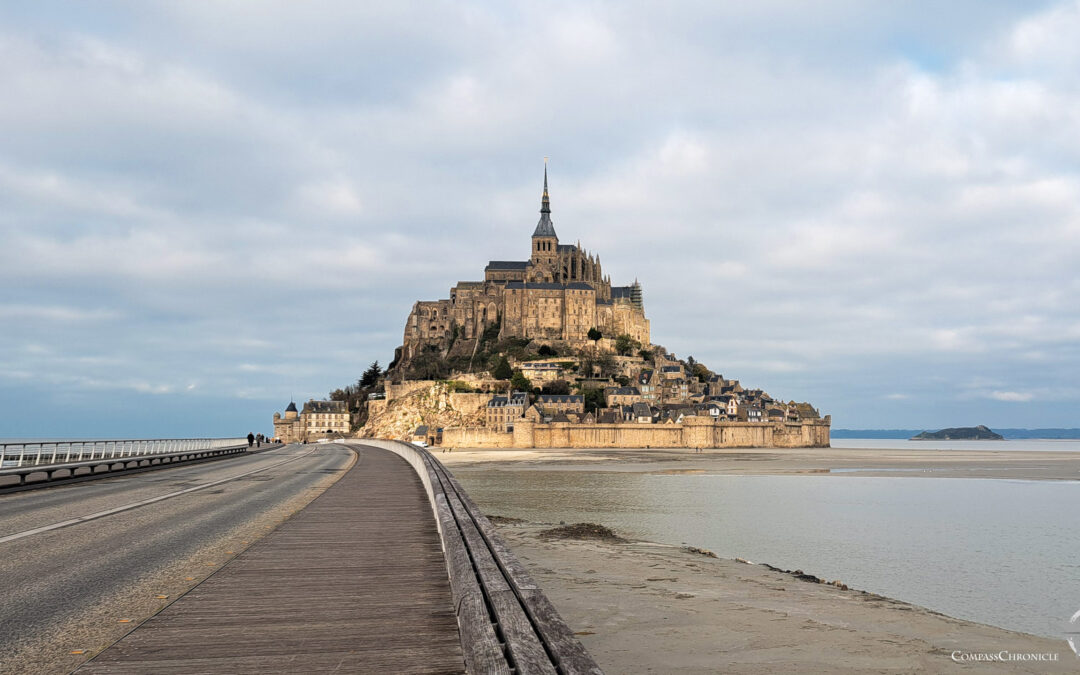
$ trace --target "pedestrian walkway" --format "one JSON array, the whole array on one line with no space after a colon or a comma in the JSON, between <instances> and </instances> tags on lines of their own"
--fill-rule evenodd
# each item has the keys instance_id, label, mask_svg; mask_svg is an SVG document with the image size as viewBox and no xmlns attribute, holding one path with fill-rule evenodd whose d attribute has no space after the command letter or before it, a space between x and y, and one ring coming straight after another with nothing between
<instances>
[{"instance_id":1,"label":"pedestrian walkway","mask_svg":"<svg viewBox=\"0 0 1080 675\"><path fill-rule=\"evenodd\" d=\"M359 456L355 465L320 497L195 588L84 665L77 673L360 672L463 673L464 663L445 561L431 506L420 479L409 463L385 449L356 446Z\"/></svg>"}]
</instances>

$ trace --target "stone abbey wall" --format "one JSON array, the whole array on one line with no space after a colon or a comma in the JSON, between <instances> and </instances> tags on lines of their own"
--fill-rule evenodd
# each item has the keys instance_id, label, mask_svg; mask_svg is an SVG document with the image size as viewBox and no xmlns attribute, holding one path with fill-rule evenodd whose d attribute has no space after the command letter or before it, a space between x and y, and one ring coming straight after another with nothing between
<instances>
[{"instance_id":1,"label":"stone abbey wall","mask_svg":"<svg viewBox=\"0 0 1080 675\"><path fill-rule=\"evenodd\" d=\"M444 430L443 445L453 447L578 448L720 448L765 447L789 448L804 447L829 447L831 419L827 416L823 419L796 423L780 422L715 422L704 418L687 418L680 424L640 424L636 423L583 425L561 423L539 424L524 420L517 420L513 433L499 432L483 428L452 428Z\"/></svg>"}]
</instances>

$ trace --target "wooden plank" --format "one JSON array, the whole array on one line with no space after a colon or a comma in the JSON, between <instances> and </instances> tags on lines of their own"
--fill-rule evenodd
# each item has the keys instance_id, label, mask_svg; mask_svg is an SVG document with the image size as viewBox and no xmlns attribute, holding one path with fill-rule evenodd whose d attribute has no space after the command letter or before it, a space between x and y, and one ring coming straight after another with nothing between
<instances>
[{"instance_id":1,"label":"wooden plank","mask_svg":"<svg viewBox=\"0 0 1080 675\"><path fill-rule=\"evenodd\" d=\"M389 451L362 446L357 464L340 480L299 513L184 596L80 668L79 673L306 672L346 671L464 673L465 661L443 547L424 486L409 464Z\"/></svg>"},{"instance_id":2,"label":"wooden plank","mask_svg":"<svg viewBox=\"0 0 1080 675\"><path fill-rule=\"evenodd\" d=\"M508 675L511 671L505 657L505 652L496 634L473 567L447 497L434 470L431 475L434 497L443 535L444 553L451 582L464 655L468 670L472 673L495 673Z\"/></svg>"},{"instance_id":3,"label":"wooden plank","mask_svg":"<svg viewBox=\"0 0 1080 675\"><path fill-rule=\"evenodd\" d=\"M544 644L549 658L553 659L561 672L599 675L603 672L577 638L506 543L449 471L440 463L439 468L444 480L455 494L454 504L459 504L472 518L475 528L489 548L507 585L513 590L522 612L527 616L533 632ZM519 619L515 611L506 618L511 626L516 626ZM510 639L511 648L516 640Z\"/></svg>"},{"instance_id":4,"label":"wooden plank","mask_svg":"<svg viewBox=\"0 0 1080 675\"><path fill-rule=\"evenodd\" d=\"M494 607L504 639L510 650L515 668L523 675L553 675L557 672L527 617L513 592L508 589L489 595L489 601Z\"/></svg>"}]
</instances>

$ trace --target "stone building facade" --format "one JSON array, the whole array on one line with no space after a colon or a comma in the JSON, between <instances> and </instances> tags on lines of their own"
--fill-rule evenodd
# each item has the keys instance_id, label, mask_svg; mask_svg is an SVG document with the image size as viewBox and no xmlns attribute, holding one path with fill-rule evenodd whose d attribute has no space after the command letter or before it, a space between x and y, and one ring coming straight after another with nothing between
<instances>
[{"instance_id":1,"label":"stone building facade","mask_svg":"<svg viewBox=\"0 0 1080 675\"><path fill-rule=\"evenodd\" d=\"M297 443L330 437L347 436L351 430L351 416L344 401L323 401L309 400L299 412L294 402L290 402L283 414L273 413L274 436L285 443Z\"/></svg>"},{"instance_id":2,"label":"stone building facade","mask_svg":"<svg viewBox=\"0 0 1080 675\"><path fill-rule=\"evenodd\" d=\"M488 428L504 431L512 431L516 422L523 416L527 403L527 394L523 392L513 392L507 396L499 395L492 397L485 409L485 421Z\"/></svg>"},{"instance_id":3,"label":"stone building facade","mask_svg":"<svg viewBox=\"0 0 1080 675\"><path fill-rule=\"evenodd\" d=\"M460 281L450 290L448 299L415 302L406 323L401 358L412 359L424 345L436 345L444 349L459 341L476 341L490 326L499 325L498 338L516 337L565 343L575 348L587 345L589 329L598 329L606 338L626 334L646 346L650 344L650 325L644 313L641 284L636 281L629 286L612 286L609 276L604 275L599 257L576 244L561 244L552 223L546 166L540 219L532 235L529 259L524 261L490 261L485 268L483 281Z\"/></svg>"}]
</instances>

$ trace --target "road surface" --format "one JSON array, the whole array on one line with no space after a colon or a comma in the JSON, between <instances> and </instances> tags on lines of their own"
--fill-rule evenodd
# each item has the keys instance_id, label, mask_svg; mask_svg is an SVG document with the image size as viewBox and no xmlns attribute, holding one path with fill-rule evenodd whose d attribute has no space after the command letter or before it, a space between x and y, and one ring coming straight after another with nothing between
<instances>
[{"instance_id":1,"label":"road surface","mask_svg":"<svg viewBox=\"0 0 1080 675\"><path fill-rule=\"evenodd\" d=\"M68 672L196 584L331 485L353 461L354 454L342 445L291 445L252 455L0 496L0 573L4 595L0 607L0 672Z\"/></svg>"}]
</instances>

